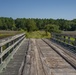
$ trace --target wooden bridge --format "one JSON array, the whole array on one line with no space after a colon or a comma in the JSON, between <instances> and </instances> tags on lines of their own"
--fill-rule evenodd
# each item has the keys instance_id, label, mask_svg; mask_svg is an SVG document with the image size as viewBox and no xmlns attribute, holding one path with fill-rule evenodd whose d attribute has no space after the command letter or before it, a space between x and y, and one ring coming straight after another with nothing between
<instances>
[{"instance_id":1,"label":"wooden bridge","mask_svg":"<svg viewBox=\"0 0 76 75\"><path fill-rule=\"evenodd\" d=\"M74 35L61 34L57 34L53 33L52 35L52 39L27 39L25 38L25 34L23 33L24 34L20 34L13 37L11 37L7 39L1 40L0 43L0 75L76 75L76 39L73 40L73 41L70 39L71 37L76 38L76 36Z\"/></svg>"}]
</instances>

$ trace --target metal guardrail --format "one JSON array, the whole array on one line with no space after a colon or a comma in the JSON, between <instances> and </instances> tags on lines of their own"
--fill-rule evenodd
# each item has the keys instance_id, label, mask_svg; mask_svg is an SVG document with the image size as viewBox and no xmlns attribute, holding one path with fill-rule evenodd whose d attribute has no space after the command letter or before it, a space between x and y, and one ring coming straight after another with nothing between
<instances>
[{"instance_id":1,"label":"metal guardrail","mask_svg":"<svg viewBox=\"0 0 76 75\"><path fill-rule=\"evenodd\" d=\"M1 42L0 45L0 72L4 69L10 60L12 57L13 59L13 56L16 52L20 44L25 37L25 33L21 33L23 34L19 34L7 39L6 41L6 39Z\"/></svg>"}]
</instances>

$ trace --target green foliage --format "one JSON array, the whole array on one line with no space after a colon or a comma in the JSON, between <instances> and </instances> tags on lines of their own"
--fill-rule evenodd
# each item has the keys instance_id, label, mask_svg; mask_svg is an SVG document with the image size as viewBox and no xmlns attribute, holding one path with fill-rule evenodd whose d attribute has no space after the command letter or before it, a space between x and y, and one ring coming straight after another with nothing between
<instances>
[{"instance_id":1,"label":"green foliage","mask_svg":"<svg viewBox=\"0 0 76 75\"><path fill-rule=\"evenodd\" d=\"M26 38L37 38L35 39L42 38L51 38L51 35L48 31L47 33L47 37L45 31L35 31L31 32L26 32L26 36L25 34Z\"/></svg>"},{"instance_id":2,"label":"green foliage","mask_svg":"<svg viewBox=\"0 0 76 75\"><path fill-rule=\"evenodd\" d=\"M48 31L51 32L57 32L55 33L60 32L59 27L59 26L53 24L49 24L45 26L45 29L46 35Z\"/></svg>"},{"instance_id":3,"label":"green foliage","mask_svg":"<svg viewBox=\"0 0 76 75\"><path fill-rule=\"evenodd\" d=\"M28 32L37 30L36 24L34 20L33 19L29 19L27 22L27 23L26 27Z\"/></svg>"},{"instance_id":4,"label":"green foliage","mask_svg":"<svg viewBox=\"0 0 76 75\"><path fill-rule=\"evenodd\" d=\"M44 30L46 25L51 25L50 29L51 28L51 31L53 31L56 32L56 29L58 27L58 29L59 29L57 32L60 32L59 30L62 30L62 31L75 31L76 30L76 19L73 19L73 20L56 19L56 20L55 19L38 19L38 18L34 19L33 18L30 19L29 17L27 20L26 18L17 18L17 19L8 18L8 17L0 17L0 30L25 30L25 31L29 31L30 32L30 31L36 31L36 30ZM55 27L54 27L55 26ZM53 29L54 28L54 29Z\"/></svg>"}]
</instances>

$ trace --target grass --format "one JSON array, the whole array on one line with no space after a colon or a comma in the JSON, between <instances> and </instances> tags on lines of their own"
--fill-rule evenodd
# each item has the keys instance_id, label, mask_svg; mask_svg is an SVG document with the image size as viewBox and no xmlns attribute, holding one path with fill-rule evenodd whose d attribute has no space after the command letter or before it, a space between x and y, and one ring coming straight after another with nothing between
<instances>
[{"instance_id":1,"label":"grass","mask_svg":"<svg viewBox=\"0 0 76 75\"><path fill-rule=\"evenodd\" d=\"M71 35L73 36L76 36L76 31L64 31L61 33ZM71 42L72 41L75 41L75 38L74 37L70 37ZM68 39L67 35L66 38L67 39Z\"/></svg>"},{"instance_id":2,"label":"grass","mask_svg":"<svg viewBox=\"0 0 76 75\"><path fill-rule=\"evenodd\" d=\"M26 38L37 38L35 39L44 38L50 38L51 37L49 31L46 36L46 32L44 31L34 31L32 32L26 32Z\"/></svg>"},{"instance_id":3,"label":"grass","mask_svg":"<svg viewBox=\"0 0 76 75\"><path fill-rule=\"evenodd\" d=\"M23 32L17 31L0 31L0 39L5 38L10 36L14 36L14 35L22 33Z\"/></svg>"},{"instance_id":4,"label":"grass","mask_svg":"<svg viewBox=\"0 0 76 75\"><path fill-rule=\"evenodd\" d=\"M71 41L75 41L75 38L71 37L70 38ZM66 38L67 39L68 39L67 35Z\"/></svg>"},{"instance_id":5,"label":"grass","mask_svg":"<svg viewBox=\"0 0 76 75\"><path fill-rule=\"evenodd\" d=\"M70 39L68 39L68 37L69 36L65 36L65 40L66 38L65 43L69 44L68 43L68 40L71 40L70 41L71 46L72 45L76 44L75 43L75 38L71 37L70 38ZM64 38L64 36L61 37Z\"/></svg>"},{"instance_id":6,"label":"grass","mask_svg":"<svg viewBox=\"0 0 76 75\"><path fill-rule=\"evenodd\" d=\"M26 32L25 35L26 38L37 38L35 39L44 38L50 38L51 36L49 32L47 32L47 36L45 31L34 31L32 32ZM23 32L15 31L0 31L0 39L5 38L10 36L14 36L14 35L22 33Z\"/></svg>"},{"instance_id":7,"label":"grass","mask_svg":"<svg viewBox=\"0 0 76 75\"><path fill-rule=\"evenodd\" d=\"M14 36L11 34L0 34L0 39L5 38L10 36Z\"/></svg>"},{"instance_id":8,"label":"grass","mask_svg":"<svg viewBox=\"0 0 76 75\"><path fill-rule=\"evenodd\" d=\"M76 35L76 31L62 31L63 34L75 35Z\"/></svg>"}]
</instances>

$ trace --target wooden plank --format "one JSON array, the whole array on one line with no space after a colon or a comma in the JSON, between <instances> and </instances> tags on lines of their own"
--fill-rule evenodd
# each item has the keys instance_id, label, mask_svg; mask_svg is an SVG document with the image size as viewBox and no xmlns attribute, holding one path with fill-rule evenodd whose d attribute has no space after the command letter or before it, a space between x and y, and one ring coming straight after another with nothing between
<instances>
[{"instance_id":1,"label":"wooden plank","mask_svg":"<svg viewBox=\"0 0 76 75\"><path fill-rule=\"evenodd\" d=\"M34 61L35 63L34 59L35 59L34 55L34 51L32 49L31 54L31 64L30 71L30 75L37 75L37 73L35 69L35 67L34 64L35 66Z\"/></svg>"},{"instance_id":2,"label":"wooden plank","mask_svg":"<svg viewBox=\"0 0 76 75\"><path fill-rule=\"evenodd\" d=\"M45 46L43 46L44 42L42 40L38 40L38 44L40 48L39 51L41 52L39 52L41 59L42 63L45 73L45 75L60 75L67 74L70 75L68 74L73 73L75 75L76 73L75 69L69 64L57 53L51 48L47 50ZM63 54L63 51L61 50L62 51L58 50ZM50 45L46 46L49 47L49 46ZM58 49L57 47L56 49ZM65 54L65 56L66 56L66 55ZM71 71L71 72L70 73L70 71Z\"/></svg>"},{"instance_id":3,"label":"wooden plank","mask_svg":"<svg viewBox=\"0 0 76 75\"><path fill-rule=\"evenodd\" d=\"M46 75L51 75L51 70L48 63L44 61L47 59L42 57L41 58L43 65L44 70Z\"/></svg>"},{"instance_id":4,"label":"wooden plank","mask_svg":"<svg viewBox=\"0 0 76 75\"><path fill-rule=\"evenodd\" d=\"M31 59L31 55L30 57L31 52L30 54L31 48L31 44L29 44L28 52L27 52L25 65L24 67L23 74L21 75L30 75L30 71Z\"/></svg>"},{"instance_id":5,"label":"wooden plank","mask_svg":"<svg viewBox=\"0 0 76 75\"><path fill-rule=\"evenodd\" d=\"M26 63L23 71L23 75L30 75L30 55L27 55Z\"/></svg>"},{"instance_id":6,"label":"wooden plank","mask_svg":"<svg viewBox=\"0 0 76 75\"><path fill-rule=\"evenodd\" d=\"M37 71L38 75L45 75L42 65L41 61L38 50L36 46L36 43L34 39L33 41L34 45L35 57L36 62L37 66L36 64L37 68Z\"/></svg>"}]
</instances>

